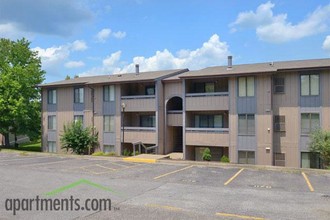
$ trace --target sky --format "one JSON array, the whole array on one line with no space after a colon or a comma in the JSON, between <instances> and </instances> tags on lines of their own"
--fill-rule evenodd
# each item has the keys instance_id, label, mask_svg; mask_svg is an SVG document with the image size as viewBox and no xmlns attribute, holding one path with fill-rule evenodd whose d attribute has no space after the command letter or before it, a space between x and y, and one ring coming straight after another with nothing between
<instances>
[{"instance_id":1,"label":"sky","mask_svg":"<svg viewBox=\"0 0 330 220\"><path fill-rule=\"evenodd\" d=\"M31 42L31 49L38 52L42 62L42 67L46 72L46 82L52 82L62 80L68 75L72 77L76 75L86 76L133 72L136 64L140 64L140 71L149 71L186 68L195 70L212 66L227 65L227 55L233 55L233 64L241 64L290 60L330 58L330 0L315 0L311 1L293 0L273 0L269 1L245 0L169 0L165 1L153 0L0 0L0 37L15 40L25 38Z\"/></svg>"}]
</instances>

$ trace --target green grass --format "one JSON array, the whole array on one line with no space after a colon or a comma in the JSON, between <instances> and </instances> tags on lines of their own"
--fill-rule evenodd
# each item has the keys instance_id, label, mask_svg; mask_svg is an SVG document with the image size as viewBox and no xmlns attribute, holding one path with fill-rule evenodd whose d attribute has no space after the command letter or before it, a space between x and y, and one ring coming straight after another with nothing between
<instances>
[{"instance_id":1,"label":"green grass","mask_svg":"<svg viewBox=\"0 0 330 220\"><path fill-rule=\"evenodd\" d=\"M18 150L27 151L41 152L41 143L40 141L36 141L36 142L25 143L23 144L19 144Z\"/></svg>"}]
</instances>

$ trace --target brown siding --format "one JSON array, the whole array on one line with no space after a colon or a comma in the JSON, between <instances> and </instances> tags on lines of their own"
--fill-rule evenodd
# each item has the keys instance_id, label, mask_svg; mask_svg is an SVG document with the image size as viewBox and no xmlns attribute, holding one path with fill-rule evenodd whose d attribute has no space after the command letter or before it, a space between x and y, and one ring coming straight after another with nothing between
<instances>
[{"instance_id":1,"label":"brown siding","mask_svg":"<svg viewBox=\"0 0 330 220\"><path fill-rule=\"evenodd\" d=\"M62 150L60 144L60 137L63 132L63 126L72 121L73 119L73 88L71 87L66 87L64 88L58 88L57 91L58 100L57 107L57 136L58 134L57 142L57 146L58 152L67 152L63 150Z\"/></svg>"},{"instance_id":2,"label":"brown siding","mask_svg":"<svg viewBox=\"0 0 330 220\"><path fill-rule=\"evenodd\" d=\"M229 134L225 133L226 134L221 133L207 132L192 132L186 131L186 145L203 146L222 146L226 147L229 146Z\"/></svg>"},{"instance_id":3,"label":"brown siding","mask_svg":"<svg viewBox=\"0 0 330 220\"><path fill-rule=\"evenodd\" d=\"M173 114L171 113L172 114L167 114L167 126L182 126L182 113Z\"/></svg>"},{"instance_id":4,"label":"brown siding","mask_svg":"<svg viewBox=\"0 0 330 220\"><path fill-rule=\"evenodd\" d=\"M124 103L125 103L126 106L125 111L128 112L141 112L156 111L156 98L138 98L136 99L124 99L120 101Z\"/></svg>"},{"instance_id":5,"label":"brown siding","mask_svg":"<svg viewBox=\"0 0 330 220\"><path fill-rule=\"evenodd\" d=\"M165 123L165 114L164 110L165 108L164 91L164 87L162 81L161 82L160 80L156 82L156 88L157 90L156 95L158 96L157 101L157 112L156 117L158 117L158 124L156 130L157 128L157 132L156 143L158 140L158 151L160 154L164 154L165 150L164 146L165 144L165 129L164 131Z\"/></svg>"},{"instance_id":6,"label":"brown siding","mask_svg":"<svg viewBox=\"0 0 330 220\"><path fill-rule=\"evenodd\" d=\"M119 85L115 85L115 92L116 108L115 121L116 129L115 127L116 135L116 151L117 155L121 155L121 151L122 151L121 147L122 133L121 126L122 128L121 115L121 86ZM125 140L126 142L126 137Z\"/></svg>"},{"instance_id":7,"label":"brown siding","mask_svg":"<svg viewBox=\"0 0 330 220\"><path fill-rule=\"evenodd\" d=\"M330 70L325 70L327 71L323 71L321 75L321 86L322 102L322 106L325 107L330 107Z\"/></svg>"},{"instance_id":8,"label":"brown siding","mask_svg":"<svg viewBox=\"0 0 330 220\"><path fill-rule=\"evenodd\" d=\"M129 130L125 130L125 143L131 143L140 142L140 141L145 144L156 144L156 131L141 131Z\"/></svg>"},{"instance_id":9,"label":"brown siding","mask_svg":"<svg viewBox=\"0 0 330 220\"><path fill-rule=\"evenodd\" d=\"M233 78L230 78L228 82L229 84L230 105L229 118L229 140L230 138L229 145L229 157L231 162L236 162L237 160L237 135L238 127L237 129L238 122L238 118L236 108L236 93L237 89L236 84L236 78L232 77Z\"/></svg>"},{"instance_id":10,"label":"brown siding","mask_svg":"<svg viewBox=\"0 0 330 220\"><path fill-rule=\"evenodd\" d=\"M181 97L182 95L182 85L181 81L177 81L179 82L166 82L164 86L165 94L165 100L169 100L171 98L175 96Z\"/></svg>"},{"instance_id":11,"label":"brown siding","mask_svg":"<svg viewBox=\"0 0 330 220\"><path fill-rule=\"evenodd\" d=\"M281 77L280 76L285 78L285 93L283 94L274 94L273 92L273 107L275 112L274 113L274 114L278 113L276 111L277 108L282 106L289 107L298 107L299 101L299 92L300 94L299 87L299 79L297 71L292 73L275 74L277 75L275 76Z\"/></svg>"},{"instance_id":12,"label":"brown siding","mask_svg":"<svg viewBox=\"0 0 330 220\"><path fill-rule=\"evenodd\" d=\"M194 111L213 110L229 110L229 97L227 96L204 96L200 97L186 97L186 111Z\"/></svg>"},{"instance_id":13,"label":"brown siding","mask_svg":"<svg viewBox=\"0 0 330 220\"><path fill-rule=\"evenodd\" d=\"M272 145L273 141L273 116L271 112L271 98L272 90L271 92L272 85L272 81L271 76L261 76L257 77L257 114L255 118L256 124L257 146L257 163L261 165L272 165L273 151Z\"/></svg>"},{"instance_id":14,"label":"brown siding","mask_svg":"<svg viewBox=\"0 0 330 220\"><path fill-rule=\"evenodd\" d=\"M48 133L47 129L48 125L47 114L47 89L42 89L42 94L41 92L42 98L42 123L41 127L42 131L42 150L45 151L47 150L47 143Z\"/></svg>"},{"instance_id":15,"label":"brown siding","mask_svg":"<svg viewBox=\"0 0 330 220\"><path fill-rule=\"evenodd\" d=\"M300 125L299 118L299 108L295 107L280 107L279 110L279 114L285 116L286 123L286 132L274 132L274 152L285 153L286 161L286 166L291 167L300 167L299 159L300 160L298 143L300 130L299 123Z\"/></svg>"}]
</instances>

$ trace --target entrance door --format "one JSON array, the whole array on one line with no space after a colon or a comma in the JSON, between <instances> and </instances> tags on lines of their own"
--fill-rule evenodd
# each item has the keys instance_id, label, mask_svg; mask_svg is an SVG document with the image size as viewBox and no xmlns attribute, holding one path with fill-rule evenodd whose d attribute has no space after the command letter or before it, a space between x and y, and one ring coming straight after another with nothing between
<instances>
[{"instance_id":1,"label":"entrance door","mask_svg":"<svg viewBox=\"0 0 330 220\"><path fill-rule=\"evenodd\" d=\"M174 147L173 151L176 152L183 152L183 133L182 128L183 130L182 126L177 126L179 127L173 127L173 143Z\"/></svg>"}]
</instances>

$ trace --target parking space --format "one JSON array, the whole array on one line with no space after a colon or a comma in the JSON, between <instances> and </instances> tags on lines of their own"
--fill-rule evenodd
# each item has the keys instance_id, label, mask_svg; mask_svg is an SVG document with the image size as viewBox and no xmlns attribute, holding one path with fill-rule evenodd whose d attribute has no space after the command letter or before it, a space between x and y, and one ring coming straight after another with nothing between
<instances>
[{"instance_id":1,"label":"parking space","mask_svg":"<svg viewBox=\"0 0 330 220\"><path fill-rule=\"evenodd\" d=\"M320 219L327 215L327 209L330 205L330 173L304 170L276 169L270 170L266 168L260 169L249 167L230 165L224 166L219 164L214 166L197 164L193 162L180 162L176 163L163 161L156 163L140 163L124 161L120 158L76 157L62 155L42 154L32 154L8 153L0 152L0 172L4 174L9 171L1 184L8 184L9 176L14 175L14 179L22 178L26 181L30 173L40 181L29 180L25 182L28 184L32 182L42 188L48 181L54 184L58 181L55 188L60 187L62 182L71 183L83 178L102 185L106 185L125 194L125 202L121 205L127 205L144 209L161 211L167 216L176 216L175 212L180 213L185 217L187 212L193 216L203 216L209 219L260 219L264 217L268 219L278 215L285 219L293 212L296 218L307 216L311 219L315 214ZM278 212L275 208L286 210L283 201L290 204L291 209L286 212ZM28 185L24 184L24 190L29 189ZM97 191L101 196L103 191ZM243 201L245 207L240 207ZM301 213L301 209L308 213ZM17 193L22 193L18 188ZM73 188L70 193L75 192ZM103 216L102 212L98 215ZM20 187L17 183L15 186Z\"/></svg>"}]
</instances>

